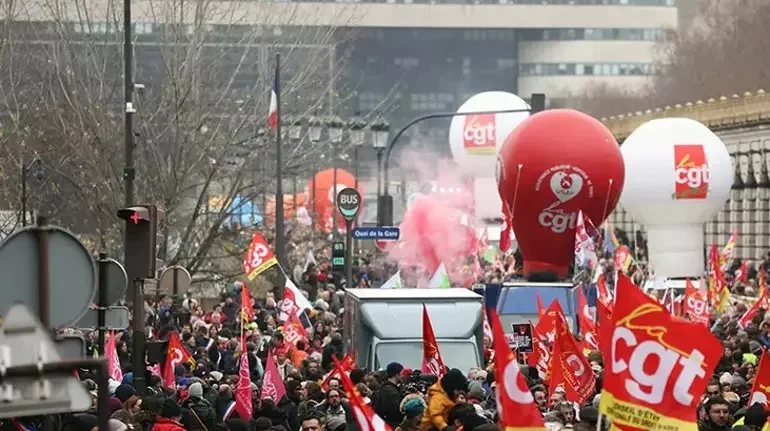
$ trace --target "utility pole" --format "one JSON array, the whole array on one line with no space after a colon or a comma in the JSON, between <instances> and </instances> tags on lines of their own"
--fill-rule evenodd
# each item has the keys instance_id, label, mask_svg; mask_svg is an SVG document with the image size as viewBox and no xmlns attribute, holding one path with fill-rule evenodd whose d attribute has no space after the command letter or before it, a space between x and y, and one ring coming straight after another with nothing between
<instances>
[{"instance_id":1,"label":"utility pole","mask_svg":"<svg viewBox=\"0 0 770 431\"><path fill-rule=\"evenodd\" d=\"M131 0L123 0L124 9L123 14L124 48L124 97L125 101L124 122L124 147L125 155L123 175L125 184L125 207L132 207L134 199L134 183L136 172L134 161L134 150L133 115L136 111L133 102L134 83L133 78L133 55L132 32ZM143 279L133 279L129 280L130 288L128 297L133 299L133 314L132 319L133 333L132 354L133 362L134 386L139 396L144 396L146 392L145 369L145 341L144 314ZM127 234L124 230L124 245L128 242Z\"/></svg>"}]
</instances>

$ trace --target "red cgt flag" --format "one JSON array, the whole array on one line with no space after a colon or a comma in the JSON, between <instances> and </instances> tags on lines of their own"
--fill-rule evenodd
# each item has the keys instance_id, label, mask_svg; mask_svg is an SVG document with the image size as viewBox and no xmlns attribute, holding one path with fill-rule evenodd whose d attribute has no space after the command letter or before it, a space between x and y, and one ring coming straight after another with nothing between
<instances>
[{"instance_id":1,"label":"red cgt flag","mask_svg":"<svg viewBox=\"0 0 770 431\"><path fill-rule=\"evenodd\" d=\"M309 340L305 329L296 314L290 314L288 320L283 324L282 330L285 341L290 344L296 346L298 341L302 340L306 342Z\"/></svg>"},{"instance_id":2,"label":"red cgt flag","mask_svg":"<svg viewBox=\"0 0 770 431\"><path fill-rule=\"evenodd\" d=\"M683 315L688 317L691 321L708 326L710 322L710 309L707 297L704 293L694 287L691 281L687 278L686 282L685 295L682 308L683 308Z\"/></svg>"},{"instance_id":3,"label":"red cgt flag","mask_svg":"<svg viewBox=\"0 0 770 431\"><path fill-rule=\"evenodd\" d=\"M181 340L176 332L171 332L168 339L168 344L166 358L163 371L163 379L167 388L175 388L175 383L176 385L174 370L177 364L189 363L194 366L195 362L192 356L188 353Z\"/></svg>"},{"instance_id":4,"label":"red cgt flag","mask_svg":"<svg viewBox=\"0 0 770 431\"><path fill-rule=\"evenodd\" d=\"M508 345L496 311L492 309L490 317L493 335L493 342L495 353L495 381L499 382L497 388L497 405L500 416L499 420L502 429L507 431L524 430L528 431L545 430L544 421L534 401L533 394L529 391L525 377L521 373L515 356Z\"/></svg>"},{"instance_id":5,"label":"red cgt flag","mask_svg":"<svg viewBox=\"0 0 770 431\"><path fill-rule=\"evenodd\" d=\"M551 375L549 393L554 393L557 387L561 386L565 390L566 399L582 405L593 395L595 389L596 377L587 358L583 354L582 350L571 333L565 319L562 317L556 320L555 342L552 350L551 369Z\"/></svg>"},{"instance_id":6,"label":"red cgt flag","mask_svg":"<svg viewBox=\"0 0 770 431\"><path fill-rule=\"evenodd\" d=\"M617 286L617 299L612 316L613 324L610 337L611 342L606 357L611 358L610 364L605 368L603 389L600 401L600 412L610 419L614 428L620 430L648 430L652 429L697 430L696 410L702 394L723 352L722 344L704 326L674 317L658 302L648 297L625 276L619 275Z\"/></svg>"},{"instance_id":7,"label":"red cgt flag","mask_svg":"<svg viewBox=\"0 0 770 431\"><path fill-rule=\"evenodd\" d=\"M426 306L423 303L423 320L422 324L423 330L423 353L422 372L433 374L441 378L445 374L446 370L438 348L431 322Z\"/></svg>"},{"instance_id":8,"label":"red cgt flag","mask_svg":"<svg viewBox=\"0 0 770 431\"><path fill-rule=\"evenodd\" d=\"M254 232L251 242L244 257L243 266L244 272L247 276L248 280L253 280L261 273L277 263L277 259L265 240L258 232Z\"/></svg>"},{"instance_id":9,"label":"red cgt flag","mask_svg":"<svg viewBox=\"0 0 770 431\"><path fill-rule=\"evenodd\" d=\"M245 326L255 318L255 314L252 303L250 293L244 284L241 288L241 310L242 324Z\"/></svg>"}]
</instances>

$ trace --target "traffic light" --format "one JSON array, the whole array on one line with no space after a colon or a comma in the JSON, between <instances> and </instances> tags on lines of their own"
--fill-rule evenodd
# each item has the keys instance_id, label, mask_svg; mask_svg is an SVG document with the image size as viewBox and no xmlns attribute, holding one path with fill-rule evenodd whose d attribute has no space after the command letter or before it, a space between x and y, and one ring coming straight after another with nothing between
<instances>
[{"instance_id":1,"label":"traffic light","mask_svg":"<svg viewBox=\"0 0 770 431\"><path fill-rule=\"evenodd\" d=\"M151 278L155 278L157 233L158 219L162 217L163 212L158 210L155 205L142 205L122 209L118 211L118 217L126 221L125 238L124 265L129 280Z\"/></svg>"}]
</instances>

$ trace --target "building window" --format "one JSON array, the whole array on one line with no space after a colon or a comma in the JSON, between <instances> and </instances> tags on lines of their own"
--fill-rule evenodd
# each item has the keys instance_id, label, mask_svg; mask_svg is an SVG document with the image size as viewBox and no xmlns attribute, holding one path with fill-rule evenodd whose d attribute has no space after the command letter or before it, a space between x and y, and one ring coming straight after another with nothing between
<instances>
[{"instance_id":1,"label":"building window","mask_svg":"<svg viewBox=\"0 0 770 431\"><path fill-rule=\"evenodd\" d=\"M405 69L411 69L419 66L419 59L411 57L395 57L394 60L394 64Z\"/></svg>"},{"instance_id":2,"label":"building window","mask_svg":"<svg viewBox=\"0 0 770 431\"><path fill-rule=\"evenodd\" d=\"M550 41L581 40L602 40L625 41L656 41L662 39L666 33L665 29L657 28L644 28L640 29L634 28L559 28L557 29L549 28L543 29L529 29L521 31L521 40L530 41Z\"/></svg>"},{"instance_id":3,"label":"building window","mask_svg":"<svg viewBox=\"0 0 770 431\"><path fill-rule=\"evenodd\" d=\"M519 66L519 73L521 77L530 76L645 76L654 74L656 71L654 64L644 63L526 63Z\"/></svg>"}]
</instances>

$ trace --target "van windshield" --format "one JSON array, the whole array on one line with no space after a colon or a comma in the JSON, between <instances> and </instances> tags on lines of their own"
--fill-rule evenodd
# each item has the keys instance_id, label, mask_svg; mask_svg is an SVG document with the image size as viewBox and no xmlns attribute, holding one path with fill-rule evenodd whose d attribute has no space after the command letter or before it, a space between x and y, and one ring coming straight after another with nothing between
<instances>
[{"instance_id":1,"label":"van windshield","mask_svg":"<svg viewBox=\"0 0 770 431\"><path fill-rule=\"evenodd\" d=\"M423 350L423 344L421 340L417 341L381 342L376 347L376 369L384 369L389 363L397 362L410 369L420 369L422 364ZM475 343L467 341L438 341L439 350L445 365L451 368L457 368L466 373L473 367L479 367L479 354Z\"/></svg>"}]
</instances>

